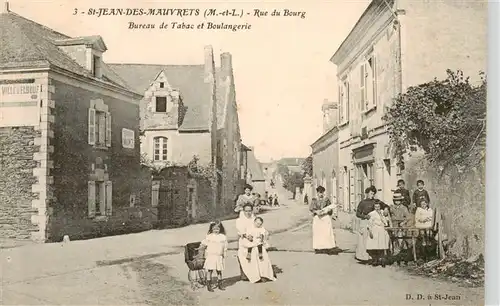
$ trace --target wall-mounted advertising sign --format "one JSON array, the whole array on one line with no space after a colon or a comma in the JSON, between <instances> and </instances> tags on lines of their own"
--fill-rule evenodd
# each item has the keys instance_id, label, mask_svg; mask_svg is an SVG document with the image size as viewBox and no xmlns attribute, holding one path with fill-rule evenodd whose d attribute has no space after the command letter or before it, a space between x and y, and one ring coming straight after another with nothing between
<instances>
[{"instance_id":1,"label":"wall-mounted advertising sign","mask_svg":"<svg viewBox=\"0 0 500 306\"><path fill-rule=\"evenodd\" d=\"M0 127L19 126L34 126L39 124L40 118L40 108L39 104L40 98L40 84L5 84L0 86Z\"/></svg>"},{"instance_id":2,"label":"wall-mounted advertising sign","mask_svg":"<svg viewBox=\"0 0 500 306\"><path fill-rule=\"evenodd\" d=\"M135 145L135 134L133 130L131 130L123 128L122 131L122 144L123 148L125 148L134 149Z\"/></svg>"}]
</instances>

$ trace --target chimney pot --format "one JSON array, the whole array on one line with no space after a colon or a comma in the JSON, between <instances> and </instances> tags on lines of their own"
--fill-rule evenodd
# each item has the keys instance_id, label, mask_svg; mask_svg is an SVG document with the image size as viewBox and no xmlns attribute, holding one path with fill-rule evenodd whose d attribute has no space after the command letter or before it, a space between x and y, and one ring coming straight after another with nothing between
<instances>
[{"instance_id":1,"label":"chimney pot","mask_svg":"<svg viewBox=\"0 0 500 306\"><path fill-rule=\"evenodd\" d=\"M212 46L208 45L210 46L205 46L204 51L204 56L205 76L205 81L207 82L211 82L209 81L214 80L215 68L214 58L213 54L213 50Z\"/></svg>"},{"instance_id":2,"label":"chimney pot","mask_svg":"<svg viewBox=\"0 0 500 306\"><path fill-rule=\"evenodd\" d=\"M9 6L9 2L7 0L6 2L5 0L4 5L2 9L2 12L0 13L6 13L10 12Z\"/></svg>"},{"instance_id":3,"label":"chimney pot","mask_svg":"<svg viewBox=\"0 0 500 306\"><path fill-rule=\"evenodd\" d=\"M230 53L226 52L225 52L221 54L221 70L223 74L224 77L227 77L232 75L232 69L233 71L232 64L232 56Z\"/></svg>"}]
</instances>

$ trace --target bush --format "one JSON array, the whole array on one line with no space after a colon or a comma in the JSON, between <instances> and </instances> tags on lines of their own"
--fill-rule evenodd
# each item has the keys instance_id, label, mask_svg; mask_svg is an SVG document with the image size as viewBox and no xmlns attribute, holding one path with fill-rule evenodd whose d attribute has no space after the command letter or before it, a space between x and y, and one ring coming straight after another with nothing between
<instances>
[{"instance_id":1,"label":"bush","mask_svg":"<svg viewBox=\"0 0 500 306\"><path fill-rule=\"evenodd\" d=\"M421 85L408 88L407 92L398 96L385 114L393 154L402 166L406 160L405 171L409 185L414 185L417 179L424 179L431 194L432 206L439 207L444 217L449 242L454 241L458 242L450 245L450 252L458 256L469 257L483 252L484 248L485 177L486 103L487 82L484 74L480 74L481 80L480 85L474 85L459 71L454 73L448 70L448 77L444 80L435 80ZM421 155L414 152L423 152Z\"/></svg>"}]
</instances>

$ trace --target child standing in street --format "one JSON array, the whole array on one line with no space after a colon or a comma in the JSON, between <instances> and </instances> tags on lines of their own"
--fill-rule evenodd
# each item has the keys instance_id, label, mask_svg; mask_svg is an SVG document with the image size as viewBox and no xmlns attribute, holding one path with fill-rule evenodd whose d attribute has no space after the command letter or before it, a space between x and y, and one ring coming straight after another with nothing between
<instances>
[{"instance_id":1,"label":"child standing in street","mask_svg":"<svg viewBox=\"0 0 500 306\"><path fill-rule=\"evenodd\" d=\"M226 290L222 285L222 272L224 269L224 263L227 253L228 243L227 239L223 225L220 221L215 221L210 224L208 232L206 237L201 244L206 247L205 253L206 261L205 259L204 269L208 270L207 281L207 287L208 291L213 292L212 281L212 275L214 269L217 273L218 285L218 290Z\"/></svg>"}]
</instances>

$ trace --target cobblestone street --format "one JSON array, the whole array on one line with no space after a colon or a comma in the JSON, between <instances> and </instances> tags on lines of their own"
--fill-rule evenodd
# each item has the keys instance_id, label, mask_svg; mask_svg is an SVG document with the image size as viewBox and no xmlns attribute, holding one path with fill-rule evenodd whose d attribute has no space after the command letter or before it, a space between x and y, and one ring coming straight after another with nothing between
<instances>
[{"instance_id":1,"label":"cobblestone street","mask_svg":"<svg viewBox=\"0 0 500 306\"><path fill-rule=\"evenodd\" d=\"M456 285L435 280L411 276L396 267L376 268L357 264L353 258L354 237L349 231L340 229L349 223L349 215L341 215L335 226L336 238L339 246L347 251L337 256L317 255L311 252L311 231L310 220L300 224L309 217L306 206L289 201L286 206L263 215L270 230L277 233L272 236L271 244L278 250L270 253L272 262L280 271L277 282L258 284L240 282L235 249L236 243L231 243L225 275L227 290L210 293L204 288L194 291L190 287L187 276L188 270L184 262L182 244L200 239L206 230L205 223L174 230L156 231L84 241L75 241L65 245L55 244L32 247L31 257L18 255L28 253L26 248L6 249L2 261L2 304L33 305L38 304L59 305L77 304L84 305L123 305L127 304L160 305L178 304L189 305L253 305L257 304L304 305L348 305L421 304L482 305L482 288L475 289L461 288ZM418 294L425 296L438 294L459 297L460 301L440 301L416 300ZM228 231L233 232L234 220L225 221ZM406 300L406 294L412 294L415 300Z\"/></svg>"}]
</instances>

